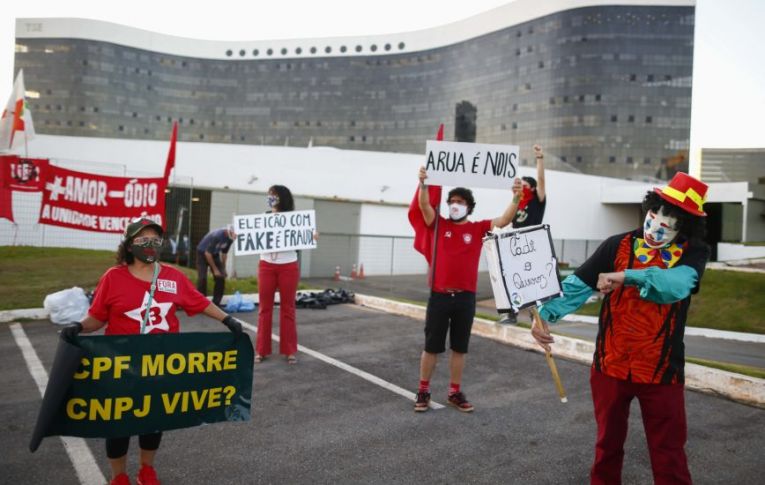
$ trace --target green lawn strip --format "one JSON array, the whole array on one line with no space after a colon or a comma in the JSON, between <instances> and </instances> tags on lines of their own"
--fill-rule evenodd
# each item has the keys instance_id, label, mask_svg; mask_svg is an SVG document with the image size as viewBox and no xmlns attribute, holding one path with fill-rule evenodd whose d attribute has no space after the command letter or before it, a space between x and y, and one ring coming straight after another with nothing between
<instances>
[{"instance_id":1,"label":"green lawn strip","mask_svg":"<svg viewBox=\"0 0 765 485\"><path fill-rule=\"evenodd\" d=\"M108 251L62 248L44 248L21 246L0 247L0 310L42 307L44 299L47 295L62 290L77 286L89 291L94 290L102 274L115 263L115 251ZM258 282L256 276L236 279L226 279L225 294L233 294L236 290L243 294L258 293ZM196 286L197 274L196 269L170 264L183 272ZM213 277L208 274L207 294L211 296L214 286ZM309 287L301 282L297 289L303 290Z\"/></svg>"},{"instance_id":2,"label":"green lawn strip","mask_svg":"<svg viewBox=\"0 0 765 485\"><path fill-rule=\"evenodd\" d=\"M765 334L765 313L762 309L765 302L765 274L739 272L716 270L706 270L703 277L700 292L693 296L687 322L688 326L750 333ZM575 312L577 314L595 316L599 315L600 302L585 305Z\"/></svg>"},{"instance_id":3,"label":"green lawn strip","mask_svg":"<svg viewBox=\"0 0 765 485\"><path fill-rule=\"evenodd\" d=\"M0 310L19 308L33 308L42 307L45 296L56 291L78 286L86 290L93 289L106 268L114 263L114 252L61 248L42 248L18 246L0 247Z\"/></svg>"},{"instance_id":4,"label":"green lawn strip","mask_svg":"<svg viewBox=\"0 0 765 485\"><path fill-rule=\"evenodd\" d=\"M765 369L743 365L714 361L690 357L686 357L686 362L722 370L745 375L756 378L765 379Z\"/></svg>"},{"instance_id":5,"label":"green lawn strip","mask_svg":"<svg viewBox=\"0 0 765 485\"><path fill-rule=\"evenodd\" d=\"M100 277L114 262L114 252L63 248L43 248L19 246L0 247L0 310L41 307L46 295L60 290L78 286L86 290L94 289ZM765 314L762 310L762 304L765 299L765 274L707 270L703 278L700 293L694 296L687 324L696 327L765 334ZM258 288L256 277L226 280L226 292L256 293ZM576 313L584 315L599 315L600 302L582 306ZM179 267L192 282L196 283L196 270L191 268ZM424 302L401 298L390 297L394 300L425 307ZM483 319L498 320L497 315L479 314ZM208 294L212 294L213 282L209 276L207 288ZM299 289L309 288L305 284L300 284Z\"/></svg>"}]
</instances>

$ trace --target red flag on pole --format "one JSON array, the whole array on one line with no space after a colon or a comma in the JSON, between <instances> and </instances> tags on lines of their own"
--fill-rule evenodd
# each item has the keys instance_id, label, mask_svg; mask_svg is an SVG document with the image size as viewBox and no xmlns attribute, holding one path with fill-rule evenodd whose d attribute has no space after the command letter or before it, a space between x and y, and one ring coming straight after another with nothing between
<instances>
[{"instance_id":1,"label":"red flag on pole","mask_svg":"<svg viewBox=\"0 0 765 485\"><path fill-rule=\"evenodd\" d=\"M419 193L419 186L409 207L408 216L410 223L415 231L414 248L419 252L424 255L429 264L431 264L433 243L434 225L428 227L425 222L418 203ZM441 186L432 186L428 186L430 204L436 212L438 218L438 209L440 205L442 188ZM443 135L444 125L441 124L437 133L436 140L443 141Z\"/></svg>"},{"instance_id":2,"label":"red flag on pole","mask_svg":"<svg viewBox=\"0 0 765 485\"><path fill-rule=\"evenodd\" d=\"M15 135L18 130L23 132L25 141L34 138L35 134L33 122L25 98L25 91L23 74L23 70L20 70L14 82L13 90L0 119L0 149L5 150L10 150L14 148Z\"/></svg>"},{"instance_id":3,"label":"red flag on pole","mask_svg":"<svg viewBox=\"0 0 765 485\"><path fill-rule=\"evenodd\" d=\"M168 184L169 182L169 177L171 170L175 167L176 150L177 130L178 126L177 121L173 123L170 144L164 174L165 183Z\"/></svg>"}]
</instances>

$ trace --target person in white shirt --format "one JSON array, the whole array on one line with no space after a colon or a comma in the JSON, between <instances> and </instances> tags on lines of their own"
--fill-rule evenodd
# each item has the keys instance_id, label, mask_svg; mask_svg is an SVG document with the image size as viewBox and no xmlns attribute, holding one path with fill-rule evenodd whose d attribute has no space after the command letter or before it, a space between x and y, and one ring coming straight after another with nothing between
<instances>
[{"instance_id":1,"label":"person in white shirt","mask_svg":"<svg viewBox=\"0 0 765 485\"><path fill-rule=\"evenodd\" d=\"M259 310L255 362L260 363L272 353L272 344L271 333L275 292L279 290L280 298L279 322L280 328L279 353L285 356L289 364L297 364L297 339L295 295L297 290L300 274L297 251L290 250L261 254L258 271ZM286 212L294 210L294 199L289 189L281 185L274 185L268 189L268 204L273 212Z\"/></svg>"}]
</instances>

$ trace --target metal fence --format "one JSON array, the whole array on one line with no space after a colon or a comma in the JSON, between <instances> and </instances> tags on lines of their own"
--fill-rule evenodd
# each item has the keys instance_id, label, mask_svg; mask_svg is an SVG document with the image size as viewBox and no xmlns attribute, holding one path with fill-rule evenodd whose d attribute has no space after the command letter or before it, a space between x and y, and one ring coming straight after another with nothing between
<instances>
[{"instance_id":1,"label":"metal fence","mask_svg":"<svg viewBox=\"0 0 765 485\"><path fill-rule=\"evenodd\" d=\"M350 276L355 266L357 273L363 269L365 275L418 275L427 273L427 265L424 258L413 249L413 237L399 236L321 233L317 249L302 256L303 268L301 272L303 277L332 277L338 268L342 276ZM38 224L43 193L13 191L13 211L15 223L0 218L0 246L21 245L43 247L63 247L87 249L116 250L120 240L120 234L92 232ZM208 230L211 206L210 191L193 187L193 179L186 177L173 177L166 193L166 217L165 226L167 243L163 250L162 259L192 266L195 246ZM126 165L59 159L51 159L51 164L75 170L103 175L144 177L157 175L128 169ZM559 261L573 267L579 266L598 246L599 240L554 240L555 251ZM238 265L234 272L240 277L254 276L256 265ZM485 258L481 257L479 271L486 271Z\"/></svg>"},{"instance_id":2,"label":"metal fence","mask_svg":"<svg viewBox=\"0 0 765 485\"><path fill-rule=\"evenodd\" d=\"M414 237L373 235L362 235L331 233L321 233L316 250L311 251L310 270L306 276L315 277L332 277L338 268L342 276L349 276L355 267L358 273L363 268L365 276L423 274L427 273L427 265L423 256L413 248ZM595 250L602 241L594 240L566 240L554 239L553 244L559 262L570 267L579 267ZM479 271L487 271L486 260L482 256L479 266Z\"/></svg>"}]
</instances>

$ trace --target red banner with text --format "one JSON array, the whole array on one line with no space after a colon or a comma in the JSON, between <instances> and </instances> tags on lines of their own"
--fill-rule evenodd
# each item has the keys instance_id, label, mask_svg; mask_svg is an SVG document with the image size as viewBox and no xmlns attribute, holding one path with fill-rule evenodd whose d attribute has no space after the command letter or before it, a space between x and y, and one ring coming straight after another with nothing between
<instances>
[{"instance_id":1,"label":"red banner with text","mask_svg":"<svg viewBox=\"0 0 765 485\"><path fill-rule=\"evenodd\" d=\"M45 184L40 214L39 223L89 231L119 233L124 232L126 226L132 219L143 216L151 219L164 226L166 180L161 177L151 178L116 177L79 172L50 165L45 172Z\"/></svg>"}]
</instances>

